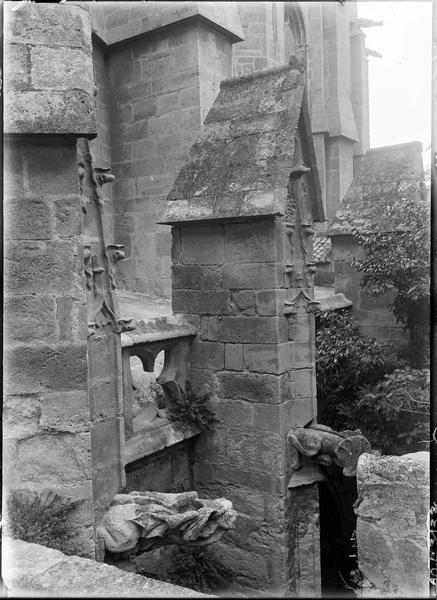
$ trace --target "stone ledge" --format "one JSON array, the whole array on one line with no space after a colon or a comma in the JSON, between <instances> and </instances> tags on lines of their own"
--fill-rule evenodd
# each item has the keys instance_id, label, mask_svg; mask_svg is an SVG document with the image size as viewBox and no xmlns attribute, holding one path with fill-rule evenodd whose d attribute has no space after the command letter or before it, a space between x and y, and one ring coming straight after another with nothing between
<instances>
[{"instance_id":1,"label":"stone ledge","mask_svg":"<svg viewBox=\"0 0 437 600\"><path fill-rule=\"evenodd\" d=\"M2 567L2 576L9 597L141 597L212 597L193 590L124 571L113 566L76 556L68 556L59 551L35 544L4 537L3 542Z\"/></svg>"},{"instance_id":2,"label":"stone ledge","mask_svg":"<svg viewBox=\"0 0 437 600\"><path fill-rule=\"evenodd\" d=\"M346 308L352 307L353 303L342 293L335 293L334 288L319 286L314 286L314 300L320 302L319 310L324 312Z\"/></svg>"},{"instance_id":3,"label":"stone ledge","mask_svg":"<svg viewBox=\"0 0 437 600\"><path fill-rule=\"evenodd\" d=\"M62 91L42 90L40 91L17 91L6 95L4 107L4 128L5 134L34 134L66 135L76 137L87 137L91 139L97 136L94 109L94 98L88 93L81 90L70 90Z\"/></svg>"},{"instance_id":4,"label":"stone ledge","mask_svg":"<svg viewBox=\"0 0 437 600\"><path fill-rule=\"evenodd\" d=\"M164 423L155 425L151 424L147 429L144 429L125 441L125 465L155 453L163 449L200 434L203 430L198 426L194 425L178 424L163 419L159 419Z\"/></svg>"},{"instance_id":5,"label":"stone ledge","mask_svg":"<svg viewBox=\"0 0 437 600\"><path fill-rule=\"evenodd\" d=\"M186 337L192 337L197 335L197 329L192 326L181 317L177 315L152 319L141 320L139 321L133 320L131 324L135 326L135 330L127 332L121 333L121 347L130 347L135 345Z\"/></svg>"},{"instance_id":6,"label":"stone ledge","mask_svg":"<svg viewBox=\"0 0 437 600\"><path fill-rule=\"evenodd\" d=\"M171 307L171 302L167 300L158 300L144 294L118 290L117 295L120 307L120 316L124 319L132 319L132 324L136 329L121 334L121 347L130 347L137 344L142 344L177 338L197 335L197 329L184 319L182 315L173 315Z\"/></svg>"},{"instance_id":7,"label":"stone ledge","mask_svg":"<svg viewBox=\"0 0 437 600\"><path fill-rule=\"evenodd\" d=\"M77 2L76 4L85 8L91 13L93 32L109 47L145 35L154 34L167 27L173 26L195 20L202 22L229 38L232 43L244 40L243 30L236 6L231 3L226 3L225 9L213 2L171 2L159 3L158 9L154 9L147 2L143 4L144 9L143 13L137 11L135 18L129 18L128 7L122 9L126 15L126 19L120 19L121 23L111 26L105 14L107 7L97 5L89 8L89 2Z\"/></svg>"}]
</instances>

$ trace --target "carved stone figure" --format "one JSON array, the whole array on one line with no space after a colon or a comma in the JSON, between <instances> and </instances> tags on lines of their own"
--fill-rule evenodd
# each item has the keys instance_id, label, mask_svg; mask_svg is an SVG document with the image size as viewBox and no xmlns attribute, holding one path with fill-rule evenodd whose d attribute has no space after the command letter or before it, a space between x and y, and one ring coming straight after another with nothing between
<instances>
[{"instance_id":1,"label":"carved stone figure","mask_svg":"<svg viewBox=\"0 0 437 600\"><path fill-rule=\"evenodd\" d=\"M196 491L177 493L139 492L134 491L127 494L116 494L111 505L97 529L99 537L103 540L106 550L112 553L119 554L129 551L135 553L143 552L163 545L172 544L199 546L212 543L221 538L226 531L233 528L237 516L230 501L222 498L210 500L199 499Z\"/></svg>"},{"instance_id":2,"label":"carved stone figure","mask_svg":"<svg viewBox=\"0 0 437 600\"><path fill-rule=\"evenodd\" d=\"M329 427L318 424L314 424L309 427L303 427L289 432L288 437L291 455L291 465L294 470L298 470L301 466L301 455L311 457L315 463L323 465L335 464L343 469L343 474L350 477L355 475L358 459L361 454L370 451L371 445L358 429L353 431L349 430L337 432Z\"/></svg>"}]
</instances>

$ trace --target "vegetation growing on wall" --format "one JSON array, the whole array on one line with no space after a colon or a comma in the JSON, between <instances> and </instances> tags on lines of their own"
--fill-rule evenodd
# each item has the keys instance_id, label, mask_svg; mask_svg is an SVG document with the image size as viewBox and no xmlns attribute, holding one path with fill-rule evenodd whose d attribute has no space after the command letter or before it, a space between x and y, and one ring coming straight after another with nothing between
<instances>
[{"instance_id":1,"label":"vegetation growing on wall","mask_svg":"<svg viewBox=\"0 0 437 600\"><path fill-rule=\"evenodd\" d=\"M389 198L380 197L378 203L368 203L365 222L354 229L354 236L364 251L363 256L352 261L352 266L361 273L361 286L366 293L375 297L380 296L390 290L396 290L395 300L388 306L396 320L409 330L411 347L410 360L415 366L422 367L427 360L427 345L423 343L423 332L428 326L429 317L430 273L429 229L430 225L430 207L424 192L423 180L408 183L400 181L394 197L392 189Z\"/></svg>"},{"instance_id":2,"label":"vegetation growing on wall","mask_svg":"<svg viewBox=\"0 0 437 600\"><path fill-rule=\"evenodd\" d=\"M372 386L366 386L360 390L360 395L357 405L357 413L365 424L369 441L384 454L399 454L429 449L429 432L430 410L429 386L430 382L429 369L418 370L407 367L403 369L397 369L391 373L386 375L383 380Z\"/></svg>"},{"instance_id":3,"label":"vegetation growing on wall","mask_svg":"<svg viewBox=\"0 0 437 600\"><path fill-rule=\"evenodd\" d=\"M71 524L68 520L69 515L76 509L81 500L74 500L61 497L52 491L38 492L30 490L14 490L9 493L7 504L6 531L11 537L32 543L38 544L61 551L66 554L75 554L75 549L71 540L72 536Z\"/></svg>"},{"instance_id":4,"label":"vegetation growing on wall","mask_svg":"<svg viewBox=\"0 0 437 600\"><path fill-rule=\"evenodd\" d=\"M174 421L178 421L189 424L194 424L206 429L212 429L213 425L218 421L214 412L208 405L209 394L205 394L201 396L196 396L193 391L190 382L186 381L185 393L179 396L173 395L167 406L167 413L170 419Z\"/></svg>"},{"instance_id":5,"label":"vegetation growing on wall","mask_svg":"<svg viewBox=\"0 0 437 600\"><path fill-rule=\"evenodd\" d=\"M320 422L339 430L359 428L372 444L372 448L380 450L383 454L402 454L426 449L429 436L429 370L412 369L393 349L361 334L358 324L348 311L339 311L319 315L316 343L317 390Z\"/></svg>"},{"instance_id":6,"label":"vegetation growing on wall","mask_svg":"<svg viewBox=\"0 0 437 600\"><path fill-rule=\"evenodd\" d=\"M167 568L167 575L164 580L174 584L190 588L203 593L210 593L228 588L233 580L233 574L221 565L219 565L209 553L201 548L187 548L181 547L174 553L171 565Z\"/></svg>"},{"instance_id":7,"label":"vegetation growing on wall","mask_svg":"<svg viewBox=\"0 0 437 600\"><path fill-rule=\"evenodd\" d=\"M356 406L359 395L359 389L364 385L374 384L395 367L394 359L388 355L384 346L373 339L361 335L358 324L347 309L338 312L334 311L318 315L317 320L318 329L316 337L316 354L318 413L320 422L337 429L348 429L357 425L356 412Z\"/></svg>"}]
</instances>

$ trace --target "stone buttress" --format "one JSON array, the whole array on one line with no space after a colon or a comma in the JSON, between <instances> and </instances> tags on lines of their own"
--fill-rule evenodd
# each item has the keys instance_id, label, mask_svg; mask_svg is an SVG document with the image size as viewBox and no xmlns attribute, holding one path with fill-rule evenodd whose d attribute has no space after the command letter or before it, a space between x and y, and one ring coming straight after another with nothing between
<instances>
[{"instance_id":1,"label":"stone buttress","mask_svg":"<svg viewBox=\"0 0 437 600\"><path fill-rule=\"evenodd\" d=\"M108 171L93 163L88 141L96 137L96 130L91 28L89 14L80 6L10 2L5 9L5 332L5 375L4 464L5 500L12 489L37 492L52 490L62 497L81 501L71 516L70 532L76 553L90 557L95 557L95 524L124 483L123 444L124 439L120 336L125 324L118 319L113 280L115 263L123 256L122 247L113 243L111 231L112 215L108 213L102 186L115 178Z\"/></svg>"},{"instance_id":2,"label":"stone buttress","mask_svg":"<svg viewBox=\"0 0 437 600\"><path fill-rule=\"evenodd\" d=\"M316 418L314 320L312 240L314 222L324 219L304 87L304 67L292 56L289 65L224 81L203 128L173 186L160 222L172 225L172 311L184 314L200 331L191 348L191 382L196 394L207 393L220 421L212 433L205 433L196 444L194 471L195 489L208 497L220 495L230 499L238 512L235 530L212 548L218 560L235 572L235 582L247 587L281 592L316 593L320 590L317 483L288 490L291 469L286 435L290 429L307 425Z\"/></svg>"}]
</instances>

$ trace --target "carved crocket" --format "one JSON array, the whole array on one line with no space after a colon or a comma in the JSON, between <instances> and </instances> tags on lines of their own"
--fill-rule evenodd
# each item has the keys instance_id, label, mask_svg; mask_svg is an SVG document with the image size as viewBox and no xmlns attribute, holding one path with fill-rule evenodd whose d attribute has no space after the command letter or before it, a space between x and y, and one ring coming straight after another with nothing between
<instances>
[{"instance_id":1,"label":"carved crocket","mask_svg":"<svg viewBox=\"0 0 437 600\"><path fill-rule=\"evenodd\" d=\"M318 424L314 424L309 427L303 427L289 432L288 436L291 458L291 465L294 470L298 470L301 466L301 455L311 457L315 463L323 465L335 464L343 469L343 474L350 477L355 475L358 459L361 454L370 451L370 444L358 429L353 431L349 430L337 432L329 427Z\"/></svg>"}]
</instances>

